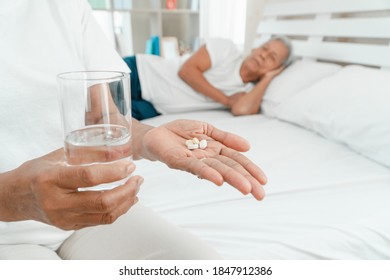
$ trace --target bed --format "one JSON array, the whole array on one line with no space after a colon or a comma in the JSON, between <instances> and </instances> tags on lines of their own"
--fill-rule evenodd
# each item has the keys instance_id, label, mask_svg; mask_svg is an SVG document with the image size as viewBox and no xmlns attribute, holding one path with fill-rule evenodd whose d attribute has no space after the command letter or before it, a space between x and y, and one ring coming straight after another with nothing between
<instances>
[{"instance_id":1,"label":"bed","mask_svg":"<svg viewBox=\"0 0 390 280\"><path fill-rule=\"evenodd\" d=\"M266 189L266 198L260 203L250 196L242 196L238 191L227 185L219 187L183 172L172 170L160 163L144 161L137 162L137 172L146 178L139 195L141 201L170 221L186 229L210 244L226 259L390 259L390 109L390 43L390 0L305 1L267 4L257 30L256 45L276 34L284 34L293 40L294 51L298 59L272 82L267 91L260 114L248 116L234 117L227 111L219 110L160 116L143 122L153 125L157 125L179 118L203 120L247 138L251 144L251 150L245 154L263 168L269 179Z\"/></svg>"}]
</instances>

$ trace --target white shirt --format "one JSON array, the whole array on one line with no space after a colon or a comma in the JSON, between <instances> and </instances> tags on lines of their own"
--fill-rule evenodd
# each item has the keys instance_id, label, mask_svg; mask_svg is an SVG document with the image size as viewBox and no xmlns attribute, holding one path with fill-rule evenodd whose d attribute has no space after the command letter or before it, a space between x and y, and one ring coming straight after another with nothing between
<instances>
[{"instance_id":1,"label":"white shirt","mask_svg":"<svg viewBox=\"0 0 390 280\"><path fill-rule=\"evenodd\" d=\"M130 71L105 37L94 19L90 8L85 0L0 0L0 145L0 173L15 169L24 162L46 154L63 146L63 141L56 81L56 75L61 72L91 70ZM29 243L40 244L54 248L58 247L64 239L70 235L73 231L64 231L48 225L34 221L23 221L10 223L0 222L0 244L14 244Z\"/></svg>"},{"instance_id":2,"label":"white shirt","mask_svg":"<svg viewBox=\"0 0 390 280\"><path fill-rule=\"evenodd\" d=\"M142 91L142 97L146 100L150 101L160 113L164 114L171 113L178 113L190 111L213 109L223 108L223 105L195 91L178 76L178 72L187 57L183 57L167 59L156 56L148 55L137 55L137 65ZM244 83L241 78L239 71L244 57L230 40L217 38L207 40L205 45L211 60L211 68L204 73L205 78L215 87L228 96L238 92L247 92L255 86L251 83Z\"/></svg>"}]
</instances>

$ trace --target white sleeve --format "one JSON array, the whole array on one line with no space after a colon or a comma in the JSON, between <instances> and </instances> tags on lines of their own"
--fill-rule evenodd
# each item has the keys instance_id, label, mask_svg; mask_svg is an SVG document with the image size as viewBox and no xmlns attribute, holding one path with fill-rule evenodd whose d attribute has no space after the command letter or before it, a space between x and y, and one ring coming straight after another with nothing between
<instances>
[{"instance_id":1,"label":"white sleeve","mask_svg":"<svg viewBox=\"0 0 390 280\"><path fill-rule=\"evenodd\" d=\"M130 72L129 68L111 44L101 29L93 15L92 10L89 4L86 0L78 1L81 13L82 35L82 47L85 69L90 71L95 70L103 71L104 70L113 71Z\"/></svg>"},{"instance_id":2,"label":"white sleeve","mask_svg":"<svg viewBox=\"0 0 390 280\"><path fill-rule=\"evenodd\" d=\"M214 67L218 65L226 63L227 58L229 60L235 58L238 54L239 56L239 52L238 50L232 41L228 39L218 38L211 38L207 40L206 41L205 45L210 57L212 67Z\"/></svg>"}]
</instances>

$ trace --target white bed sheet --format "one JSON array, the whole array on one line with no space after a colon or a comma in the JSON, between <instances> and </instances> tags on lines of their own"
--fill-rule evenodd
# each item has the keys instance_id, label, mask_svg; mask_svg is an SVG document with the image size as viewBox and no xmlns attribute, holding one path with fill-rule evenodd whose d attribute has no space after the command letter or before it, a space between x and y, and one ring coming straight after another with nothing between
<instances>
[{"instance_id":1,"label":"white bed sheet","mask_svg":"<svg viewBox=\"0 0 390 280\"><path fill-rule=\"evenodd\" d=\"M144 176L145 180L139 195L141 202L155 210L168 220L188 230L211 244L225 259L390 259L390 173L389 169L359 155L342 145L325 139L311 132L287 123L259 115L234 117L225 111L210 111L175 115L167 115L144 121L149 124L157 125L179 118L205 120L220 128L234 132L246 138L251 142L252 148L246 155L262 167L268 176L269 182L266 186L267 197L260 203L250 196L243 196L229 185L219 187L184 172L172 170L160 163L138 160L136 173Z\"/></svg>"}]
</instances>

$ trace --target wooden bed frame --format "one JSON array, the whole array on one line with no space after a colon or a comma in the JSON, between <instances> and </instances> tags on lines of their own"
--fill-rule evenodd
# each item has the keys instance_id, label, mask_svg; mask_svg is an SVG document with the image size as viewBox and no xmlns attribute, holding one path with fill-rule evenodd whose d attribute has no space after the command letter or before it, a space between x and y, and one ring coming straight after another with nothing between
<instances>
[{"instance_id":1,"label":"wooden bed frame","mask_svg":"<svg viewBox=\"0 0 390 280\"><path fill-rule=\"evenodd\" d=\"M361 64L390 70L390 0L334 0L314 1L306 0L283 3L272 3L267 4L256 32L255 45L259 45L266 41L274 35L284 35L292 39L295 56L311 60L322 60L348 64Z\"/></svg>"}]
</instances>

